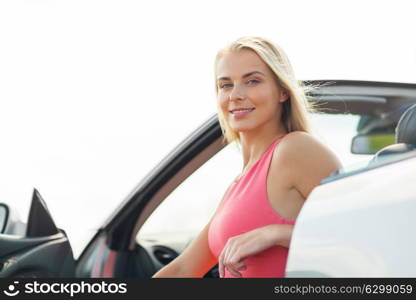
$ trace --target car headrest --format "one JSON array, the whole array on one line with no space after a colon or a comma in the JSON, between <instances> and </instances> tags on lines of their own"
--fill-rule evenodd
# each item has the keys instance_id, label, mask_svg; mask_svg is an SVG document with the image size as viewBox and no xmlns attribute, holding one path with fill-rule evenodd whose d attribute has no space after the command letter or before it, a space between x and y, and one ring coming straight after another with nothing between
<instances>
[{"instance_id":1,"label":"car headrest","mask_svg":"<svg viewBox=\"0 0 416 300\"><path fill-rule=\"evenodd\" d=\"M401 117L396 128L396 143L400 143L411 144L416 145L416 104L415 104L405 111L405 112Z\"/></svg>"},{"instance_id":2,"label":"car headrest","mask_svg":"<svg viewBox=\"0 0 416 300\"><path fill-rule=\"evenodd\" d=\"M378 152L378 155L384 155L397 154L406 153L408 152L416 149L416 145L407 144L403 143L398 143L400 144L396 144L390 145L384 148Z\"/></svg>"}]
</instances>

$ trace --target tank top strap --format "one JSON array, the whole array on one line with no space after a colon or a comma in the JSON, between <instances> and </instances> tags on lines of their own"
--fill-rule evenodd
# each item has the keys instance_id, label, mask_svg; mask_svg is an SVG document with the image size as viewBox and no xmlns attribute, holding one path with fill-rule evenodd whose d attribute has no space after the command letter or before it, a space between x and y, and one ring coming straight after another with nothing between
<instances>
[{"instance_id":1,"label":"tank top strap","mask_svg":"<svg viewBox=\"0 0 416 300\"><path fill-rule=\"evenodd\" d=\"M285 136L280 136L271 143L259 159L246 173L235 179L228 193L233 194L235 190L240 190L246 188L250 185L250 182L254 181L259 180L263 182L266 180L270 163L275 149L277 145L282 139Z\"/></svg>"},{"instance_id":2,"label":"tank top strap","mask_svg":"<svg viewBox=\"0 0 416 300\"><path fill-rule=\"evenodd\" d=\"M269 168L273 155L275 149L280 142L284 137L285 136L280 136L272 143L261 158L258 165L258 169L257 172L259 172L266 177L267 177L267 175Z\"/></svg>"}]
</instances>

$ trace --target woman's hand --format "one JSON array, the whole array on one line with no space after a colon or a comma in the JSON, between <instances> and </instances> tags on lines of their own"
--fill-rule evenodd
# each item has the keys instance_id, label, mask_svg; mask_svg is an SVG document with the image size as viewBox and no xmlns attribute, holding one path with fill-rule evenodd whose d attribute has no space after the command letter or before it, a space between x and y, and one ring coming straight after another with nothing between
<instances>
[{"instance_id":1,"label":"woman's hand","mask_svg":"<svg viewBox=\"0 0 416 300\"><path fill-rule=\"evenodd\" d=\"M264 226L237 236L235 236L229 239L223 249L218 259L219 265L219 271L220 277L224 277L225 271L225 267L234 277L242 277L239 271L247 269L244 263L244 258L258 253L273 246L280 245L288 247L293 227L293 225L285 225L271 224L273 225Z\"/></svg>"}]
</instances>

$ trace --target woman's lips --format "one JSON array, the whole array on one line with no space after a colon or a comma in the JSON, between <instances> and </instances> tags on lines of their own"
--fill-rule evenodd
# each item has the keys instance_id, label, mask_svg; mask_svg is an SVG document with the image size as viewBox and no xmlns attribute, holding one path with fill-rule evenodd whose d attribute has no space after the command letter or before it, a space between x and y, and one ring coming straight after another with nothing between
<instances>
[{"instance_id":1,"label":"woman's lips","mask_svg":"<svg viewBox=\"0 0 416 300\"><path fill-rule=\"evenodd\" d=\"M231 115L233 115L233 117L239 119L239 118L243 118L244 117L256 109L254 108L249 108L251 109L238 110L230 111Z\"/></svg>"}]
</instances>

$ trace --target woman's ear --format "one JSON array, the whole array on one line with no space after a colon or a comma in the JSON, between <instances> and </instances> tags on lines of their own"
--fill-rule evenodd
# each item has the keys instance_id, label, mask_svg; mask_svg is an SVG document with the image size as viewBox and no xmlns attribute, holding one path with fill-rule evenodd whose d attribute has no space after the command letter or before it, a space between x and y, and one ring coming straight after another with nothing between
<instances>
[{"instance_id":1,"label":"woman's ear","mask_svg":"<svg viewBox=\"0 0 416 300\"><path fill-rule=\"evenodd\" d=\"M281 93L280 97L279 102L282 103L288 100L289 96L286 90L282 90Z\"/></svg>"}]
</instances>

